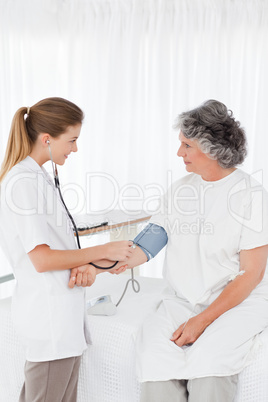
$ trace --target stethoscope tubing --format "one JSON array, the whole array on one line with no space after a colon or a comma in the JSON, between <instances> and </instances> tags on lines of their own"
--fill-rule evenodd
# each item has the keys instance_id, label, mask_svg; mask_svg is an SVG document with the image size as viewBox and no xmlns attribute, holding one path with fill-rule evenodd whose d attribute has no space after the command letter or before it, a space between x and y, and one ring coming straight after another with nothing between
<instances>
[{"instance_id":1,"label":"stethoscope tubing","mask_svg":"<svg viewBox=\"0 0 268 402\"><path fill-rule=\"evenodd\" d=\"M61 201L72 224L74 232L75 232L76 236L77 245L80 250L82 248L81 247L78 230L73 217L67 207L64 200L61 192L59 178L56 163L54 167L50 145L47 141L49 150L53 173L55 186L58 191ZM88 263L99 269L105 270L110 269L115 267L118 262L119 261L115 261L111 266L106 267L102 267L92 262Z\"/></svg>"},{"instance_id":2,"label":"stethoscope tubing","mask_svg":"<svg viewBox=\"0 0 268 402\"><path fill-rule=\"evenodd\" d=\"M76 236L77 245L80 250L82 248L81 247L78 230L74 220L66 205L61 192L59 178L56 163L54 167L51 150L49 143L49 140L47 141L49 150L52 167L54 178L55 187L58 191L61 201L72 224L74 232L75 232ZM130 282L132 283L132 287L134 292L137 293L140 291L140 285L139 283L134 277L133 269L131 269L131 277L127 282L124 289L123 293L120 298L118 302L116 303L116 307L119 305L126 293L128 286ZM102 267L92 262L88 263L94 267L103 270L107 270L112 268L115 267L118 262L119 261L115 261L111 266L107 267ZM136 289L135 287L136 284Z\"/></svg>"}]
</instances>

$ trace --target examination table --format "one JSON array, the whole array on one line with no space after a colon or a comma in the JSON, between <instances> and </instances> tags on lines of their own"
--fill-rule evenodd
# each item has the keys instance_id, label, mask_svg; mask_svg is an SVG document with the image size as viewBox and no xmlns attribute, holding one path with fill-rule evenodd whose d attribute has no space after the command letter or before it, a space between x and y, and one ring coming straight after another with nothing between
<instances>
[{"instance_id":1,"label":"examination table","mask_svg":"<svg viewBox=\"0 0 268 402\"><path fill-rule=\"evenodd\" d=\"M78 402L139 402L140 387L135 374L135 359L134 338L139 326L160 300L160 293L166 285L162 279L138 277L142 289L139 294L134 293L130 285L124 298L118 307L115 316L89 316L93 345L89 347L82 357L78 388ZM23 381L23 370L25 359L23 349L13 328L11 320L11 298L0 299L0 402L17 402L19 394ZM260 336L263 345L257 353L256 360L240 373L238 387L235 402L268 402L268 328ZM126 281L131 277L129 273L117 276L105 273L98 276L96 282L91 288L87 288L87 299L110 294L114 303L118 301L123 291Z\"/></svg>"}]
</instances>

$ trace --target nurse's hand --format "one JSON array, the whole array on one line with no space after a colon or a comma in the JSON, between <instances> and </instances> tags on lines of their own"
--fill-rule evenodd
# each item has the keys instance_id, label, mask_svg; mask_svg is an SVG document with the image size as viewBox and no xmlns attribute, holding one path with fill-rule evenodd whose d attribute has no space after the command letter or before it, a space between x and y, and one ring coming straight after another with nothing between
<instances>
[{"instance_id":1,"label":"nurse's hand","mask_svg":"<svg viewBox=\"0 0 268 402\"><path fill-rule=\"evenodd\" d=\"M77 286L84 286L82 287L90 286L94 283L97 274L107 272L114 274L120 274L124 272L127 268L129 266L126 264L122 265L118 263L114 268L105 270L99 269L91 265L87 264L86 265L71 269L71 273L68 287L72 288L76 285ZM105 267L105 263L104 259L99 261L95 263L97 263L101 266ZM111 265L109 260L108 262L108 266Z\"/></svg>"},{"instance_id":2,"label":"nurse's hand","mask_svg":"<svg viewBox=\"0 0 268 402\"><path fill-rule=\"evenodd\" d=\"M191 318L190 318L187 323L185 323L181 324L179 328L174 332L170 340L174 342L177 346L181 347L185 345L190 345L194 343L204 331L208 325L203 319L203 317L199 315L196 316Z\"/></svg>"},{"instance_id":3,"label":"nurse's hand","mask_svg":"<svg viewBox=\"0 0 268 402\"><path fill-rule=\"evenodd\" d=\"M91 265L87 264L76 268L72 268L70 276L69 285L68 283L69 288L74 288L75 284L77 286L84 286L82 287L91 286L95 281L97 273L97 269Z\"/></svg>"},{"instance_id":4,"label":"nurse's hand","mask_svg":"<svg viewBox=\"0 0 268 402\"><path fill-rule=\"evenodd\" d=\"M130 257L133 253L134 252L134 248L132 248L133 242L131 241L115 241L104 244L103 246L105 249L104 254L106 255L102 256L106 259L113 261L123 261Z\"/></svg>"}]
</instances>

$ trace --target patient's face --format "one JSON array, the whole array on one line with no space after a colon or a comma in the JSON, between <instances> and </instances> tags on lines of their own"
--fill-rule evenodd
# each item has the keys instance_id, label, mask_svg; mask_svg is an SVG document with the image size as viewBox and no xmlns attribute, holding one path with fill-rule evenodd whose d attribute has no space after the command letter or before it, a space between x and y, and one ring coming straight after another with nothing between
<instances>
[{"instance_id":1,"label":"patient's face","mask_svg":"<svg viewBox=\"0 0 268 402\"><path fill-rule=\"evenodd\" d=\"M181 144L178 150L177 155L180 157L182 157L188 172L192 172L201 175L201 176L208 171L214 168L214 167L217 162L213 160L200 150L198 143L194 140L187 139L180 131L179 138Z\"/></svg>"}]
</instances>

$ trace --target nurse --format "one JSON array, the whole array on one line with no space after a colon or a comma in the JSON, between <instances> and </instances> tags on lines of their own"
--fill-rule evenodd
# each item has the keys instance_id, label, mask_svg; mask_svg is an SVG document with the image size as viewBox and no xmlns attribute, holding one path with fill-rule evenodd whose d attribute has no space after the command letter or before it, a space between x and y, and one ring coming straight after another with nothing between
<instances>
[{"instance_id":1,"label":"nurse","mask_svg":"<svg viewBox=\"0 0 268 402\"><path fill-rule=\"evenodd\" d=\"M237 167L242 163L246 155L246 140L244 131L224 104L215 100L209 100L197 108L181 114L175 126L179 131L180 146L176 155L182 158L188 174L174 183L163 198L158 213L152 217L149 225L134 241L138 246L128 262L129 267L137 265L156 255L159 241L159 249L167 243L163 274L168 284L158 308L144 323L137 337L137 357L138 377L142 383L141 402L148 402L232 402L235 397L238 374L254 360L254 356L261 344L259 335L268 325L268 281L266 269L268 250L268 195L260 183Z\"/></svg>"},{"instance_id":2,"label":"nurse","mask_svg":"<svg viewBox=\"0 0 268 402\"><path fill-rule=\"evenodd\" d=\"M82 353L90 342L90 337L85 312L85 295L83 287L74 286L74 282L70 277L70 269L74 268L77 275L77 283L84 286L92 284L100 270L87 264L95 260L127 261L133 250L129 241L115 242L93 247L77 249L73 228L56 190L53 181L42 165L50 159L50 152L55 164L63 165L71 153L77 151L77 144L83 119L83 113L79 107L67 100L60 98L46 98L30 108L22 107L16 113L13 119L5 156L0 173L1 188L0 227L0 239L1 245L13 269L16 280L16 285L12 300L12 313L15 327L26 349L25 380L20 396L20 402L37 402L41 401L76 402L78 373ZM88 273L82 277L78 271L83 268ZM125 268L111 271L118 274Z\"/></svg>"}]
</instances>

